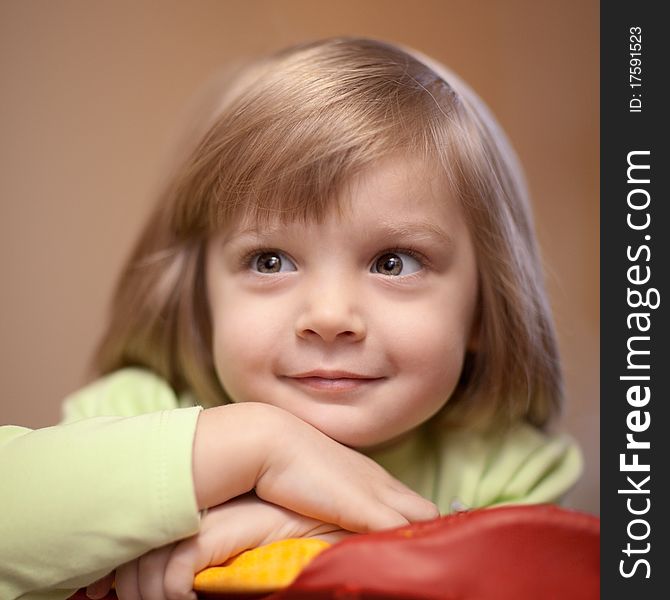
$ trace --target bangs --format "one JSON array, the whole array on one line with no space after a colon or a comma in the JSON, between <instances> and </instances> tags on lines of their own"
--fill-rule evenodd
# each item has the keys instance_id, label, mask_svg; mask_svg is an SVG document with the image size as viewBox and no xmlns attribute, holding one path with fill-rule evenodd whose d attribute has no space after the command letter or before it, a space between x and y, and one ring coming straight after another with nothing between
<instances>
[{"instance_id":1,"label":"bangs","mask_svg":"<svg viewBox=\"0 0 670 600\"><path fill-rule=\"evenodd\" d=\"M444 128L455 108L457 98L444 80L422 63L395 47L365 40L344 41L338 38L327 45L308 45L283 52L255 66L242 82L232 82L230 93L213 124L193 154L174 197L176 203L174 231L183 236L210 235L238 219L258 223L321 220L329 209L341 210L339 199L344 186L368 165L384 157L402 152L427 160L437 158L444 165Z\"/></svg>"}]
</instances>

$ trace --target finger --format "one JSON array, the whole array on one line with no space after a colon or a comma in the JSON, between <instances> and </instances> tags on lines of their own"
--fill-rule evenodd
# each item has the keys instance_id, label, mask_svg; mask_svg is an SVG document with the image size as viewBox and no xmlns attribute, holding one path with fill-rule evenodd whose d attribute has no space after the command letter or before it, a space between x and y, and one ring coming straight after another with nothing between
<instances>
[{"instance_id":1,"label":"finger","mask_svg":"<svg viewBox=\"0 0 670 600\"><path fill-rule=\"evenodd\" d=\"M133 560L123 565L116 570L115 586L118 600L141 600L138 584L138 560Z\"/></svg>"},{"instance_id":2,"label":"finger","mask_svg":"<svg viewBox=\"0 0 670 600\"><path fill-rule=\"evenodd\" d=\"M402 513L386 503L374 500L367 496L363 496L357 502L353 501L347 505L345 513L335 522L344 529L359 533L363 533L393 528L406 525L410 522Z\"/></svg>"},{"instance_id":3,"label":"finger","mask_svg":"<svg viewBox=\"0 0 670 600\"><path fill-rule=\"evenodd\" d=\"M356 481L342 480L338 486L324 473L318 472L309 480L296 480L289 486L280 481L271 481L269 485L256 486L257 496L269 503L284 507L296 513L321 521L335 524L344 529L360 533L402 525L407 523L399 514L377 498L378 494L374 486L376 482L360 484Z\"/></svg>"},{"instance_id":4,"label":"finger","mask_svg":"<svg viewBox=\"0 0 670 600\"><path fill-rule=\"evenodd\" d=\"M168 600L195 600L197 595L191 590L195 574L210 565L221 564L229 557L246 549L256 547L264 543L264 532L258 530L256 523L241 519L228 522L228 513L220 511L216 513L210 512L206 518L208 523L227 522L225 538L209 535L204 520L202 525L203 531L197 536L184 540L177 545L171 554L165 570L164 585L165 595ZM245 503L254 502L250 499L243 499L232 503L241 508ZM267 506L265 510L276 511L285 511L279 507Z\"/></svg>"},{"instance_id":5,"label":"finger","mask_svg":"<svg viewBox=\"0 0 670 600\"><path fill-rule=\"evenodd\" d=\"M195 537L185 540L177 544L172 551L166 564L163 580L163 588L166 600L197 600L196 595L192 588L195 573L199 570L197 567L200 552L197 535Z\"/></svg>"},{"instance_id":6,"label":"finger","mask_svg":"<svg viewBox=\"0 0 670 600\"><path fill-rule=\"evenodd\" d=\"M114 581L114 572L110 572L110 573L93 583L86 588L86 596L92 600L99 600L105 597L110 590Z\"/></svg>"},{"instance_id":7,"label":"finger","mask_svg":"<svg viewBox=\"0 0 670 600\"><path fill-rule=\"evenodd\" d=\"M386 478L384 486L377 492L378 496L383 502L399 512L411 522L429 520L439 517L440 513L436 505L419 494L399 480L387 473L388 477Z\"/></svg>"},{"instance_id":8,"label":"finger","mask_svg":"<svg viewBox=\"0 0 670 600\"><path fill-rule=\"evenodd\" d=\"M222 509L210 512L203 520L201 532L197 540L198 544L192 555L194 572L198 572L208 566L222 563L230 557L242 551L274 541L272 535L268 538L268 530L259 523L276 525L276 529L270 525L270 530L280 535L282 539L293 536L291 516L295 514L282 507L262 502L255 495L228 502ZM226 535L222 536L216 532L224 530ZM255 514L255 519L243 515ZM319 523L314 520L314 526ZM247 512L251 508L251 513Z\"/></svg>"},{"instance_id":9,"label":"finger","mask_svg":"<svg viewBox=\"0 0 670 600\"><path fill-rule=\"evenodd\" d=\"M308 537L325 541L332 545L349 537L357 535L357 534L340 529L340 530L330 532L318 533L317 534L308 536Z\"/></svg>"},{"instance_id":10,"label":"finger","mask_svg":"<svg viewBox=\"0 0 670 600\"><path fill-rule=\"evenodd\" d=\"M138 584L139 590L142 600L164 600L165 596L163 583L166 566L174 545L171 544L154 550L144 555L139 559L138 572Z\"/></svg>"},{"instance_id":11,"label":"finger","mask_svg":"<svg viewBox=\"0 0 670 600\"><path fill-rule=\"evenodd\" d=\"M409 490L405 492L392 490L386 494L384 500L391 508L397 511L405 517L409 522L413 522L431 520L440 516L437 506L432 502Z\"/></svg>"},{"instance_id":12,"label":"finger","mask_svg":"<svg viewBox=\"0 0 670 600\"><path fill-rule=\"evenodd\" d=\"M358 533L364 533L407 525L409 521L387 501L379 497L383 493L356 486L341 486L337 495L321 496L309 502L304 502L306 494L302 495L303 502L286 502L283 505L297 513L325 522L336 524L343 529Z\"/></svg>"}]
</instances>

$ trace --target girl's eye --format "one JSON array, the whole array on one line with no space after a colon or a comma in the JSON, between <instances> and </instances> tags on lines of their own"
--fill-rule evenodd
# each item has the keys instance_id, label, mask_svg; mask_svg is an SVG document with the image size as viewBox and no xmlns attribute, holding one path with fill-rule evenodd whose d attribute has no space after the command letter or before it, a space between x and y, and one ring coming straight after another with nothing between
<instances>
[{"instance_id":1,"label":"girl's eye","mask_svg":"<svg viewBox=\"0 0 670 600\"><path fill-rule=\"evenodd\" d=\"M276 251L266 251L256 255L252 260L253 268L258 272L268 274L284 272L296 271L297 269L293 262L283 253Z\"/></svg>"},{"instance_id":2,"label":"girl's eye","mask_svg":"<svg viewBox=\"0 0 670 600\"><path fill-rule=\"evenodd\" d=\"M422 265L417 259L406 253L394 252L390 252L384 254L377 258L371 268L371 272L377 273L388 276L398 276L412 274L422 269Z\"/></svg>"}]
</instances>

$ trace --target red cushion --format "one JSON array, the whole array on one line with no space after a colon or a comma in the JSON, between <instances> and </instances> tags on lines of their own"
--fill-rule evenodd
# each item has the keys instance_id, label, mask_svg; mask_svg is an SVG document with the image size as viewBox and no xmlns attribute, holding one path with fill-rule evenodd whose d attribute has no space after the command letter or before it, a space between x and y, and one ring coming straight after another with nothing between
<instances>
[{"instance_id":1,"label":"red cushion","mask_svg":"<svg viewBox=\"0 0 670 600\"><path fill-rule=\"evenodd\" d=\"M547 505L496 508L460 513L390 531L364 535L344 540L316 557L290 587L269 597L273 600L308 598L329 598L341 600L349 598L373 598L468 600L591 600L599 598L599 521L596 517Z\"/></svg>"}]
</instances>

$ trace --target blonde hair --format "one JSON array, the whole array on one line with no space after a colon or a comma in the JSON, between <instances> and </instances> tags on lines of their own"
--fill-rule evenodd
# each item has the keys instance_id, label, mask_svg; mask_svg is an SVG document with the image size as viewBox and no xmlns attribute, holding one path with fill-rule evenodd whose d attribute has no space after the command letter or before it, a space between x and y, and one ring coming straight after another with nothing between
<instances>
[{"instance_id":1,"label":"blonde hair","mask_svg":"<svg viewBox=\"0 0 670 600\"><path fill-rule=\"evenodd\" d=\"M248 65L229 80L216 97L216 106L196 129L187 153L170 175L139 241L123 271L114 298L111 319L94 361L97 373L107 373L126 366L145 366L166 379L178 393L188 390L206 407L230 401L216 375L212 354L212 337L203 266L205 243L224 224L241 217L263 220L321 219L352 176L379 159L398 152L413 153L444 170L462 206L472 236L479 271L478 350L467 357L459 385L442 412L447 420L470 424L508 423L521 418L542 427L561 404L562 386L556 340L546 295L524 182L513 153L499 127L476 95L450 72L418 53L370 39L337 38L296 46Z\"/></svg>"}]
</instances>

